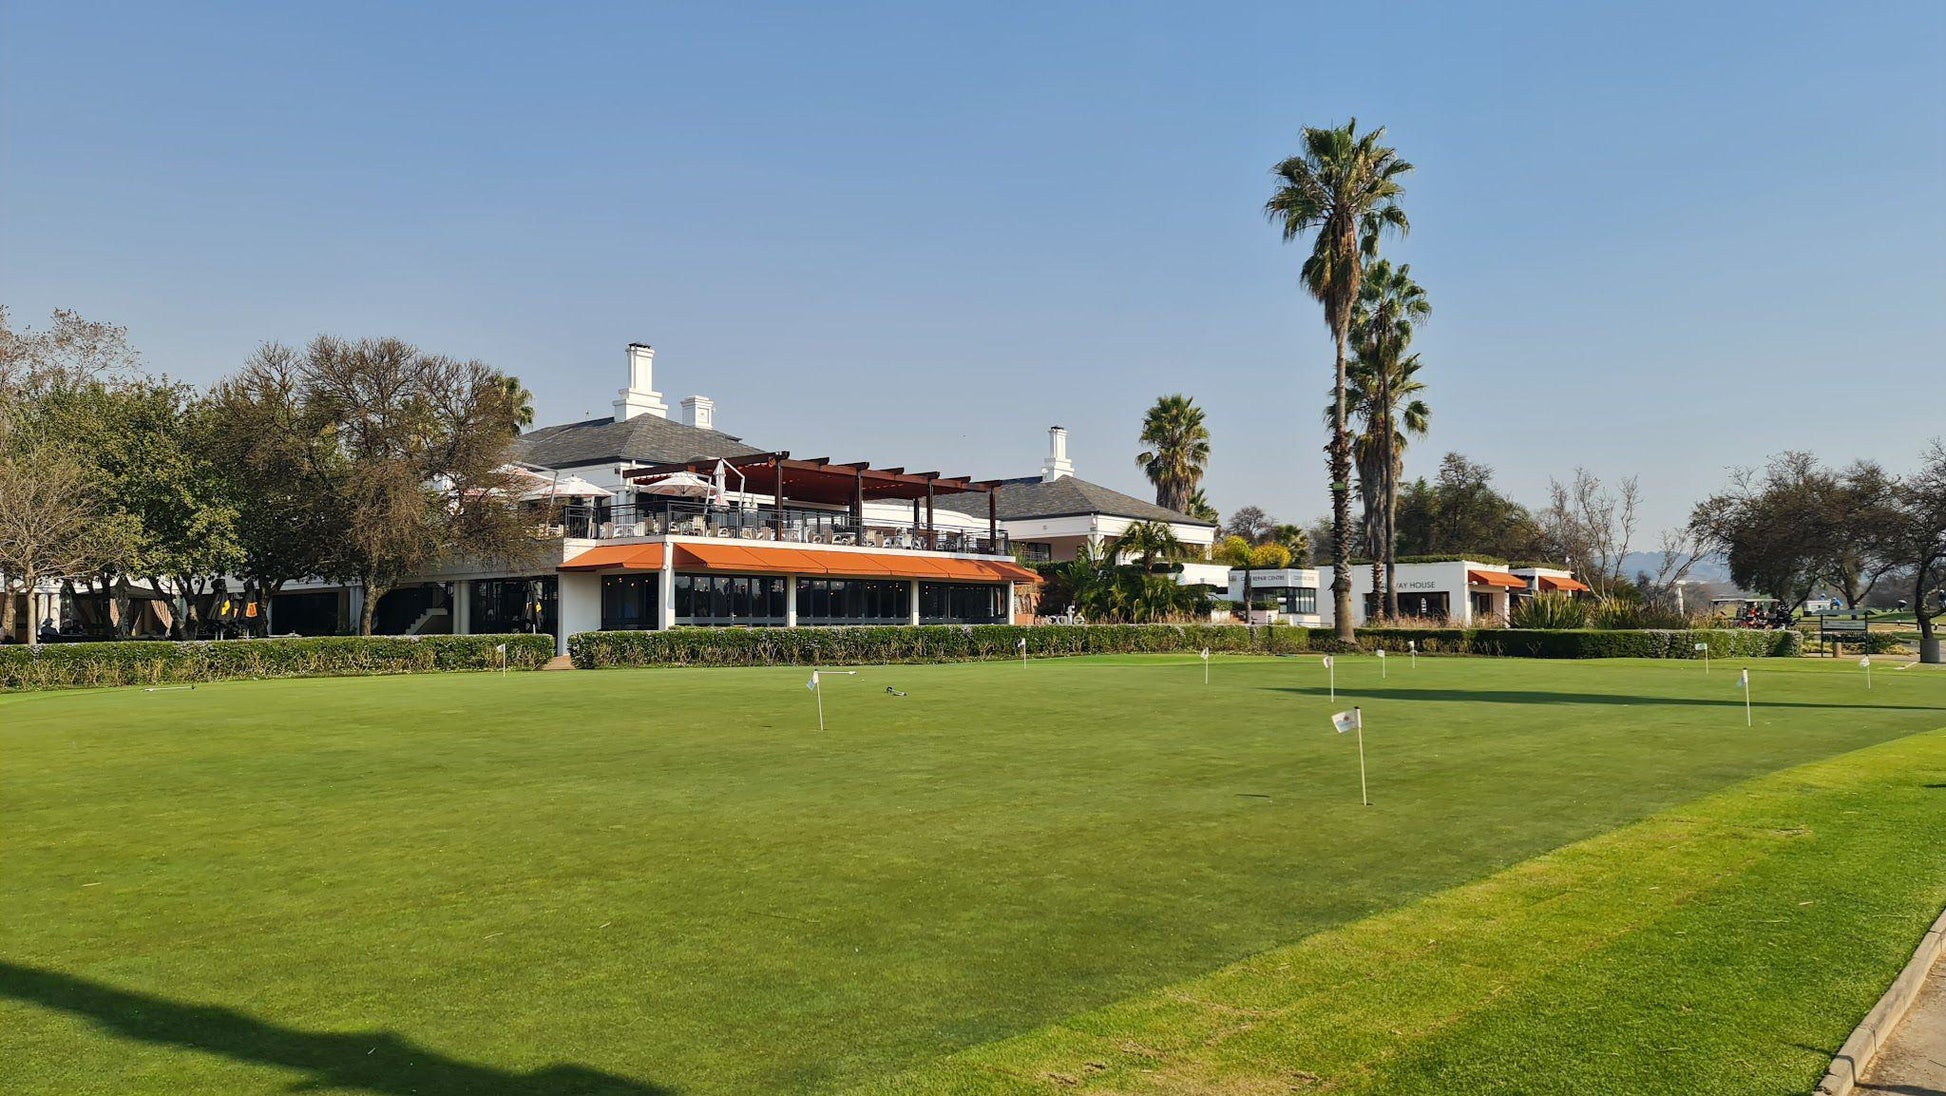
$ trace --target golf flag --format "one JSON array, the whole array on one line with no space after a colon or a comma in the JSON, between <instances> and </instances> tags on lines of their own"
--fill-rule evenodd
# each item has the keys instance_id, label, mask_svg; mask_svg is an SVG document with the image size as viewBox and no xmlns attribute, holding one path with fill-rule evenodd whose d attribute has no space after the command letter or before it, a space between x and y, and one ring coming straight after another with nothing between
<instances>
[{"instance_id":1,"label":"golf flag","mask_svg":"<svg viewBox=\"0 0 1946 1096\"><path fill-rule=\"evenodd\" d=\"M1871 687L1870 667L1871 663L1868 655L1860 657L1859 666L1865 671L1865 675L1868 691Z\"/></svg>"},{"instance_id":2,"label":"golf flag","mask_svg":"<svg viewBox=\"0 0 1946 1096\"><path fill-rule=\"evenodd\" d=\"M814 670L811 675L807 683L807 689L814 691L818 689L820 681L819 671Z\"/></svg>"},{"instance_id":3,"label":"golf flag","mask_svg":"<svg viewBox=\"0 0 1946 1096\"><path fill-rule=\"evenodd\" d=\"M1331 716L1332 724L1339 734L1357 732L1360 769L1361 801L1365 806L1370 806L1366 777L1366 771L1362 735L1362 709L1356 706L1350 710L1336 713Z\"/></svg>"},{"instance_id":4,"label":"golf flag","mask_svg":"<svg viewBox=\"0 0 1946 1096\"><path fill-rule=\"evenodd\" d=\"M1738 687L1744 694L1746 706L1746 726L1752 726L1751 702L1749 676L1747 668L1740 672Z\"/></svg>"},{"instance_id":5,"label":"golf flag","mask_svg":"<svg viewBox=\"0 0 1946 1096\"><path fill-rule=\"evenodd\" d=\"M1210 649L1206 647L1200 651L1200 658L1206 662L1210 659Z\"/></svg>"},{"instance_id":6,"label":"golf flag","mask_svg":"<svg viewBox=\"0 0 1946 1096\"><path fill-rule=\"evenodd\" d=\"M1696 643L1692 649L1702 653L1705 664L1706 674L1709 673L1709 668L1710 650L1709 645L1706 643Z\"/></svg>"},{"instance_id":7,"label":"golf flag","mask_svg":"<svg viewBox=\"0 0 1946 1096\"><path fill-rule=\"evenodd\" d=\"M1748 669L1741 670L1738 682L1738 688L1747 692L1749 686Z\"/></svg>"},{"instance_id":8,"label":"golf flag","mask_svg":"<svg viewBox=\"0 0 1946 1096\"><path fill-rule=\"evenodd\" d=\"M1322 664L1324 668L1330 669L1332 666L1332 658L1328 655L1322 656Z\"/></svg>"},{"instance_id":9,"label":"golf flag","mask_svg":"<svg viewBox=\"0 0 1946 1096\"><path fill-rule=\"evenodd\" d=\"M1385 660L1386 656L1385 651L1382 647L1375 651L1381 667L1381 678L1387 677Z\"/></svg>"},{"instance_id":10,"label":"golf flag","mask_svg":"<svg viewBox=\"0 0 1946 1096\"><path fill-rule=\"evenodd\" d=\"M1410 665L1416 669L1416 640L1408 640L1408 646Z\"/></svg>"},{"instance_id":11,"label":"golf flag","mask_svg":"<svg viewBox=\"0 0 1946 1096\"><path fill-rule=\"evenodd\" d=\"M507 653L507 645L504 643L499 643L495 648L497 652L503 655Z\"/></svg>"},{"instance_id":12,"label":"golf flag","mask_svg":"<svg viewBox=\"0 0 1946 1096\"><path fill-rule=\"evenodd\" d=\"M1328 675L1330 699L1335 700L1335 667L1333 658L1329 654L1322 657L1322 665L1327 671Z\"/></svg>"},{"instance_id":13,"label":"golf flag","mask_svg":"<svg viewBox=\"0 0 1946 1096\"><path fill-rule=\"evenodd\" d=\"M505 642L497 644L495 649L501 658L502 664L503 678L507 670L507 646Z\"/></svg>"},{"instance_id":14,"label":"golf flag","mask_svg":"<svg viewBox=\"0 0 1946 1096\"><path fill-rule=\"evenodd\" d=\"M1021 637L1017 642L1017 649L1025 650L1027 645L1027 641L1025 637Z\"/></svg>"},{"instance_id":15,"label":"golf flag","mask_svg":"<svg viewBox=\"0 0 1946 1096\"><path fill-rule=\"evenodd\" d=\"M1026 667L1028 658L1027 647L1027 639L1023 635L1017 642L1017 648L1020 653L1021 661L1024 669Z\"/></svg>"},{"instance_id":16,"label":"golf flag","mask_svg":"<svg viewBox=\"0 0 1946 1096\"><path fill-rule=\"evenodd\" d=\"M1201 649L1199 656L1203 663L1204 667L1204 680L1206 685L1209 684L1209 670L1210 650L1207 646Z\"/></svg>"}]
</instances>

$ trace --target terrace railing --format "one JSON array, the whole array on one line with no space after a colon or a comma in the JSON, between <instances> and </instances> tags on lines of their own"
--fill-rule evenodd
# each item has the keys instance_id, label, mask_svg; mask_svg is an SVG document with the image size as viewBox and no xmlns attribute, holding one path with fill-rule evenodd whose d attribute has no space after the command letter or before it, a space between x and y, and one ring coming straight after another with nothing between
<instances>
[{"instance_id":1,"label":"terrace railing","mask_svg":"<svg viewBox=\"0 0 1946 1096\"><path fill-rule=\"evenodd\" d=\"M846 545L895 550L958 552L991 555L1011 555L1011 546L1005 531L992 538L981 532L939 529L930 532L922 525L869 520L858 524L848 512L762 505L721 507L690 500L673 499L635 504L571 504L556 510L543 532L585 540L674 535L803 544Z\"/></svg>"}]
</instances>

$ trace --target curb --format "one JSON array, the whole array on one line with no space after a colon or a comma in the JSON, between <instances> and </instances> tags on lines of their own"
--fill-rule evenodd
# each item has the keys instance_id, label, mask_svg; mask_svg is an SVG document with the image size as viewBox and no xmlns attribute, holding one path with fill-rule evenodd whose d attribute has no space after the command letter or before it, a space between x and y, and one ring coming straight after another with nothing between
<instances>
[{"instance_id":1,"label":"curb","mask_svg":"<svg viewBox=\"0 0 1946 1096\"><path fill-rule=\"evenodd\" d=\"M1923 937L1912 957L1885 993L1840 1048L1824 1078L1814 1090L1815 1096L1848 1096L1885 1042L1890 1037L1916 998L1936 960L1946 951L1946 911L1943 911Z\"/></svg>"}]
</instances>

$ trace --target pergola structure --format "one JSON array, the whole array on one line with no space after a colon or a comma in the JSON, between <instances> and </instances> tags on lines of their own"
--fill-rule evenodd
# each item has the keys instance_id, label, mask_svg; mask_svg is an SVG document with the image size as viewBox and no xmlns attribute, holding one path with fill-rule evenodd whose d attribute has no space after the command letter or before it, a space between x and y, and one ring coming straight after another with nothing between
<instances>
[{"instance_id":1,"label":"pergola structure","mask_svg":"<svg viewBox=\"0 0 1946 1096\"><path fill-rule=\"evenodd\" d=\"M866 501L909 500L913 503L913 526L924 530L928 547L935 545L934 512L937 493L985 493L988 499L989 541L998 543L997 503L992 491L1002 480L974 480L965 476L946 476L936 472L908 472L902 467L874 468L868 462L840 463L827 458L795 459L786 451L662 464L630 471L625 478L636 484L681 472L709 477L721 466L749 489L769 492L776 501L775 532L781 540L785 526L785 501L848 507L853 523L863 525Z\"/></svg>"}]
</instances>

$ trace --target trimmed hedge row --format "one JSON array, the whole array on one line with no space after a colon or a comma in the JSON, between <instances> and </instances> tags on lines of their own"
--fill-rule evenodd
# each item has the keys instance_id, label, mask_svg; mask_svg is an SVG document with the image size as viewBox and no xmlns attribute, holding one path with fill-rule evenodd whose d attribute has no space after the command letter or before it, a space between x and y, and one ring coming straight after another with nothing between
<instances>
[{"instance_id":1,"label":"trimmed hedge row","mask_svg":"<svg viewBox=\"0 0 1946 1096\"><path fill-rule=\"evenodd\" d=\"M508 669L535 670L554 656L554 637L530 634L404 637L315 637L188 642L126 641L0 647L0 690L207 682L234 679L403 674L442 671L499 669L498 643L506 643Z\"/></svg>"},{"instance_id":2,"label":"trimmed hedge row","mask_svg":"<svg viewBox=\"0 0 1946 1096\"><path fill-rule=\"evenodd\" d=\"M789 629L686 628L669 631L585 632L569 637L569 652L577 669L635 666L829 665L994 660L1019 658L1018 642L1025 637L1031 657L1091 654L1196 652L1205 647L1220 653L1293 653L1342 649L1330 630L1280 627L1251 630L1241 625L992 625L984 626L881 626ZM1796 633L1743 630L1682 631L1534 631L1503 629L1411 629L1363 629L1350 649L1403 651L1409 639L1424 653L1553 658L1700 658L1693 645L1706 641L1714 657L1785 657L1799 654L1802 644Z\"/></svg>"}]
</instances>

